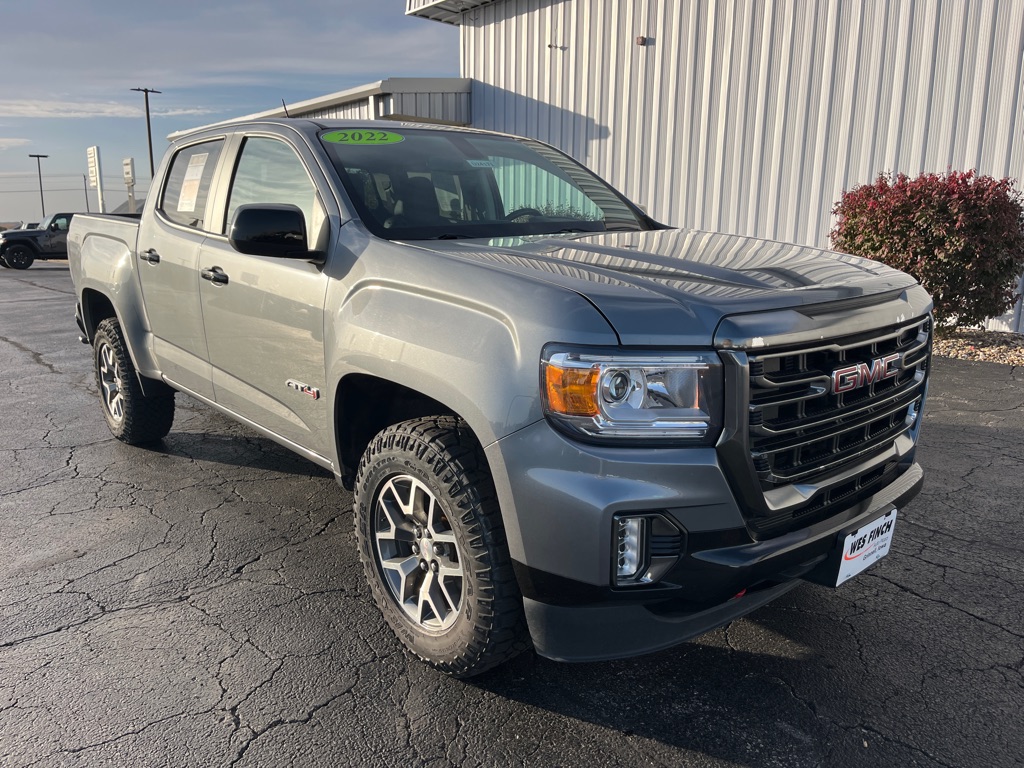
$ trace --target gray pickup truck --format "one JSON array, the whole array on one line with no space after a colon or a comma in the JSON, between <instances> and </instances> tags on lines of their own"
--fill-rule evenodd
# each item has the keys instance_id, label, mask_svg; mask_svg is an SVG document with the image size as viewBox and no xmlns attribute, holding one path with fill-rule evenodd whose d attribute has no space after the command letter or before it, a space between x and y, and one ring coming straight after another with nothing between
<instances>
[{"instance_id":1,"label":"gray pickup truck","mask_svg":"<svg viewBox=\"0 0 1024 768\"><path fill-rule=\"evenodd\" d=\"M167 151L139 222L104 216L76 215L70 231L69 255L83 340L92 344L104 416L113 434L130 445L158 441L172 429L175 391L196 398L333 472L354 495L355 531L371 594L406 649L455 677L480 673L530 646L548 658L579 661L623 657L667 648L742 616L806 580L835 587L889 552L898 512L922 486L922 470L914 460L931 351L931 298L911 277L869 260L776 242L662 226L569 157L541 142L491 133L394 122L290 120L237 122L180 136Z\"/></svg>"},{"instance_id":2,"label":"gray pickup truck","mask_svg":"<svg viewBox=\"0 0 1024 768\"><path fill-rule=\"evenodd\" d=\"M64 259L67 255L67 242L68 232L74 213L56 213L45 219L36 227L25 229L0 231L0 266L15 269L28 269L36 260L55 259Z\"/></svg>"}]
</instances>

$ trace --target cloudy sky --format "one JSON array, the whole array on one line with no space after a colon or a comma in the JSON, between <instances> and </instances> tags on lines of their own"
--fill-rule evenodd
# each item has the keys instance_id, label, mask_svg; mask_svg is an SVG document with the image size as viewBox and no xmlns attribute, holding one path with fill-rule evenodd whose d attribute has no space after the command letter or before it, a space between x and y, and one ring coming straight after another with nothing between
<instances>
[{"instance_id":1,"label":"cloudy sky","mask_svg":"<svg viewBox=\"0 0 1024 768\"><path fill-rule=\"evenodd\" d=\"M174 3L115 0L38 0L1 3L0 20L4 64L0 69L0 222L40 219L40 202L34 153L50 155L42 163L46 212L86 209L82 175L87 171L86 150L92 145L100 146L108 209L127 199L121 176L122 158L134 156L139 193L148 188L149 176L143 96L129 89L146 86L163 92L150 97L156 163L162 155L167 133L280 106L281 99L291 103L389 77L414 76L458 76L458 31L451 26L404 16L405 0L178 0ZM96 190L89 190L89 205L96 211Z\"/></svg>"}]
</instances>

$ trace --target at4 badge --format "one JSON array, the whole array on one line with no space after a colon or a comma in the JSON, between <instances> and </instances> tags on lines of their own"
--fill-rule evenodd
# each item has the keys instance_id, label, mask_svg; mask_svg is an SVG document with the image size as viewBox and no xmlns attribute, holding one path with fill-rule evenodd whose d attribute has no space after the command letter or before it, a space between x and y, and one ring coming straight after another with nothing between
<instances>
[{"instance_id":1,"label":"at4 badge","mask_svg":"<svg viewBox=\"0 0 1024 768\"><path fill-rule=\"evenodd\" d=\"M286 380L286 386L310 397L315 400L320 399L320 392L319 388L313 387L301 382L292 379Z\"/></svg>"}]
</instances>

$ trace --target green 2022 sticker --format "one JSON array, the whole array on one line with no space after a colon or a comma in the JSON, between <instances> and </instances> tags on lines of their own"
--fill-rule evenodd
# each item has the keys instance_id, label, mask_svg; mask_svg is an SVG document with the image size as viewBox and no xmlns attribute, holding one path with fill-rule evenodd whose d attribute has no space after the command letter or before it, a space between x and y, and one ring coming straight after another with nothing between
<instances>
[{"instance_id":1,"label":"green 2022 sticker","mask_svg":"<svg viewBox=\"0 0 1024 768\"><path fill-rule=\"evenodd\" d=\"M357 129L351 130L335 131L323 134L320 138L325 142L351 145L372 146L394 144L404 141L404 136L391 132L368 129Z\"/></svg>"}]
</instances>

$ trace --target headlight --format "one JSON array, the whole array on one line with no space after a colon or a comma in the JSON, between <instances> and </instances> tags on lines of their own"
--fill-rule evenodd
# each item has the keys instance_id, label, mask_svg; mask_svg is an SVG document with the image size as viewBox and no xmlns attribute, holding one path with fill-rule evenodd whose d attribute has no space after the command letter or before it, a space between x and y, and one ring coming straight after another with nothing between
<instances>
[{"instance_id":1,"label":"headlight","mask_svg":"<svg viewBox=\"0 0 1024 768\"><path fill-rule=\"evenodd\" d=\"M580 437L599 439L693 443L708 444L715 440L720 429L723 391L721 362L714 352L626 355L593 351L567 351L563 347L547 349L542 359L542 387L546 414L560 426Z\"/></svg>"}]
</instances>

